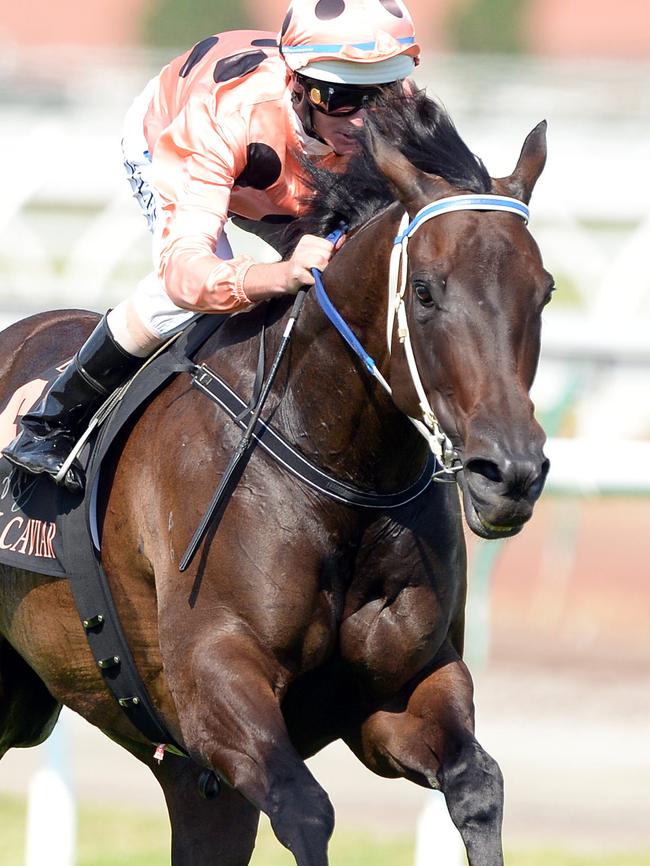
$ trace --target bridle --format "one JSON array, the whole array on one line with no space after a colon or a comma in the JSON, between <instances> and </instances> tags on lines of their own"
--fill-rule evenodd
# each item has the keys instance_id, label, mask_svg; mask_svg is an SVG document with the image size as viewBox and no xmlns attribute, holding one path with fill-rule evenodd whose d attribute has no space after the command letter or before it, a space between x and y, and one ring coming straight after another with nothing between
<instances>
[{"instance_id":1,"label":"bridle","mask_svg":"<svg viewBox=\"0 0 650 866\"><path fill-rule=\"evenodd\" d=\"M410 220L407 212L402 216L390 259L388 289L388 311L386 332L389 355L391 351L394 325L397 318L397 333L399 341L404 347L410 375L418 398L421 418L408 417L426 441L442 467L434 476L439 480L454 480L455 473L462 469L462 463L458 452L440 424L428 400L419 372L413 349L405 306L405 296L408 285L408 241L423 224L440 215L467 210L509 212L529 221L529 207L523 202L514 198L491 194L464 194L441 198L426 205ZM361 359L368 370L388 394L392 396L392 389L379 370L375 362L366 352L327 296L321 280L316 279L316 295L322 309L349 345Z\"/></svg>"},{"instance_id":2,"label":"bridle","mask_svg":"<svg viewBox=\"0 0 650 866\"><path fill-rule=\"evenodd\" d=\"M418 397L421 419L411 419L414 424L427 439L431 449L447 472L457 472L461 467L460 458L450 439L444 432L426 395L417 366L412 344L404 300L408 282L408 242L421 226L435 217L449 213L467 210L510 212L522 217L526 223L529 219L529 209L526 204L515 198L489 194L481 195L464 195L446 197L426 205L410 221L407 212L403 215L391 254L389 270L389 294L387 324L387 342L389 355L391 351L394 322L397 317L397 333L399 341L404 347L410 374Z\"/></svg>"}]
</instances>

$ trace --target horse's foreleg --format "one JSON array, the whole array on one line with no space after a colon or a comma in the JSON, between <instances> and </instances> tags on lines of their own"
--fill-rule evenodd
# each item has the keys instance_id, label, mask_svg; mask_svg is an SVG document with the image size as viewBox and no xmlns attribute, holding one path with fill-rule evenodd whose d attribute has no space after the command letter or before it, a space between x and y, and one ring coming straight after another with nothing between
<instances>
[{"instance_id":1,"label":"horse's foreleg","mask_svg":"<svg viewBox=\"0 0 650 866\"><path fill-rule=\"evenodd\" d=\"M152 744L127 739L105 729L107 735L150 769L161 787L165 798L171 826L171 866L245 866L249 863L254 846L259 816L259 810L230 788L223 787L216 797L205 800L200 794L199 780L204 769L193 761L167 753L159 764L155 759Z\"/></svg>"},{"instance_id":2,"label":"horse's foreleg","mask_svg":"<svg viewBox=\"0 0 650 866\"><path fill-rule=\"evenodd\" d=\"M444 792L451 817L464 840L470 866L503 866L501 831L503 808L503 779L498 765L482 748L474 737L473 692L470 674L462 661L456 659L427 675L402 702L378 710L368 717L348 742L363 762L377 774L395 777L402 776L426 787L440 788Z\"/></svg>"},{"instance_id":3,"label":"horse's foreleg","mask_svg":"<svg viewBox=\"0 0 650 866\"><path fill-rule=\"evenodd\" d=\"M198 765L185 759L167 755L159 767L153 767L153 771L164 792L172 830L172 866L245 866L249 863L255 842L260 811L236 791L224 786L216 799L206 800L199 796L199 777L202 770Z\"/></svg>"},{"instance_id":4,"label":"horse's foreleg","mask_svg":"<svg viewBox=\"0 0 650 866\"><path fill-rule=\"evenodd\" d=\"M200 763L213 769L241 795L269 816L275 835L293 854L299 866L327 866L327 844L333 828L333 811L327 794L317 783L291 744L281 712L275 686L278 676L275 664L248 635L230 633L197 642L183 653L184 665L174 662L166 666L178 710L184 742ZM240 832L236 824L232 829L233 835Z\"/></svg>"}]
</instances>

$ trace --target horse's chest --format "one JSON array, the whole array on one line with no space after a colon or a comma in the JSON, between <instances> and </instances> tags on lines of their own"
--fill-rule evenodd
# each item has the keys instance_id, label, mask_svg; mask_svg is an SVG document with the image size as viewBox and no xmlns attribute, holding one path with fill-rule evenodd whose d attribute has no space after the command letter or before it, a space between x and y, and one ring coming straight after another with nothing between
<instances>
[{"instance_id":1,"label":"horse's chest","mask_svg":"<svg viewBox=\"0 0 650 866\"><path fill-rule=\"evenodd\" d=\"M291 593L285 593L283 615L275 620L274 633L270 641L273 646L274 654L282 660L288 660L294 670L305 672L320 666L335 652L343 600L341 595L330 590L321 588L312 594L295 593L293 597ZM300 602L296 601L295 596L300 596Z\"/></svg>"},{"instance_id":2,"label":"horse's chest","mask_svg":"<svg viewBox=\"0 0 650 866\"><path fill-rule=\"evenodd\" d=\"M409 586L404 588L393 598L382 596L369 599L343 621L340 632L341 651L344 658L356 667L366 671L379 684L384 681L393 687L407 681L432 660L447 636L451 618L451 610L442 607L429 588L422 586Z\"/></svg>"},{"instance_id":3,"label":"horse's chest","mask_svg":"<svg viewBox=\"0 0 650 866\"><path fill-rule=\"evenodd\" d=\"M336 607L332 600L323 594L319 599L316 609L304 633L301 650L301 666L303 670L312 669L320 665L330 656L334 649L336 641Z\"/></svg>"}]
</instances>

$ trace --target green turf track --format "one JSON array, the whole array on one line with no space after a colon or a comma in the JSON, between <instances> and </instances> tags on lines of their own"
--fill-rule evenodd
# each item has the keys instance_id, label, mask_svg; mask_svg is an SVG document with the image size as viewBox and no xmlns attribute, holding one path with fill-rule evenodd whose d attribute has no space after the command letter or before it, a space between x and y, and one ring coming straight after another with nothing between
<instances>
[{"instance_id":1,"label":"green turf track","mask_svg":"<svg viewBox=\"0 0 650 866\"><path fill-rule=\"evenodd\" d=\"M150 812L109 808L104 810L96 807L81 807L79 818L77 866L169 866L169 831L165 817ZM369 834L355 834L345 830L335 832L330 848L330 866L413 866L413 839L406 836L394 836L378 839ZM616 853L605 855L571 853L550 847L545 849L508 851L506 858L507 866L623 866L649 866L650 852ZM0 866L21 866L24 862L25 804L18 799L0 795ZM273 837L264 820L251 866L295 866L295 862Z\"/></svg>"}]
</instances>

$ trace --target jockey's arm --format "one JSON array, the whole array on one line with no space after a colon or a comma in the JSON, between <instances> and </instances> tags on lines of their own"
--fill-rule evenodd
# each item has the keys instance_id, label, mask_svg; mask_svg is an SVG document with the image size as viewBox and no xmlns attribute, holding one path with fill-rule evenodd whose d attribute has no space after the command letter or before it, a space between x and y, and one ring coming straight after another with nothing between
<instances>
[{"instance_id":1,"label":"jockey's arm","mask_svg":"<svg viewBox=\"0 0 650 866\"><path fill-rule=\"evenodd\" d=\"M159 193L161 206L157 221L154 247L159 273L167 294L181 308L205 312L234 312L247 309L252 303L283 294L293 294L303 285L313 285L310 267L325 268L332 252L332 244L323 239L308 235L302 238L290 260L271 264L258 264L249 256L242 255L229 259L219 258L214 252L225 226L234 179L244 170L246 156L245 129L238 127L236 118L217 126L207 98L196 99L161 135L154 150L154 183ZM191 123L186 114L191 110Z\"/></svg>"}]
</instances>

